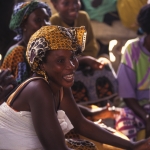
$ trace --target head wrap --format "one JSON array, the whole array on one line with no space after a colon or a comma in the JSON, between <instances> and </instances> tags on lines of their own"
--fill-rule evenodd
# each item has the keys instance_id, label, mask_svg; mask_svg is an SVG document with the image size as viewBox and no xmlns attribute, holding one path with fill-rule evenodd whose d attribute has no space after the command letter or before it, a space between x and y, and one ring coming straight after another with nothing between
<instances>
[{"instance_id":1,"label":"head wrap","mask_svg":"<svg viewBox=\"0 0 150 150\"><path fill-rule=\"evenodd\" d=\"M22 38L22 34L23 32L21 26L21 25L26 18L28 18L28 17L35 9L40 8L44 8L46 9L49 16L49 17L51 16L51 12L50 8L46 3L42 2L40 2L33 0L34 1L26 2L22 2L15 5L13 13L11 17L10 24L9 23L9 28L14 31L18 34L17 37L15 37L16 40L20 40Z\"/></svg>"},{"instance_id":2,"label":"head wrap","mask_svg":"<svg viewBox=\"0 0 150 150\"><path fill-rule=\"evenodd\" d=\"M43 75L43 73L40 69L39 65L42 61L45 56L47 50L71 50L79 53L83 51L85 47L86 37L86 31L84 26L80 27L68 28L58 26L54 26L50 25L52 26L44 26L32 35L30 39L27 47L26 56L32 71L37 73Z\"/></svg>"}]
</instances>

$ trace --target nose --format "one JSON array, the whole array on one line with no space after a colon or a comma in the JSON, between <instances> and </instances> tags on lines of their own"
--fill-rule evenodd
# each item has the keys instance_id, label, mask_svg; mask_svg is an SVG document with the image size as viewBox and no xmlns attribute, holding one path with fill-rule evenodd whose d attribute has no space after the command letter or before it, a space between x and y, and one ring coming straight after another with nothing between
<instances>
[{"instance_id":1,"label":"nose","mask_svg":"<svg viewBox=\"0 0 150 150\"><path fill-rule=\"evenodd\" d=\"M69 5L71 6L70 7L69 6L70 10L74 10L77 9L77 4L73 4L75 3Z\"/></svg>"}]
</instances>

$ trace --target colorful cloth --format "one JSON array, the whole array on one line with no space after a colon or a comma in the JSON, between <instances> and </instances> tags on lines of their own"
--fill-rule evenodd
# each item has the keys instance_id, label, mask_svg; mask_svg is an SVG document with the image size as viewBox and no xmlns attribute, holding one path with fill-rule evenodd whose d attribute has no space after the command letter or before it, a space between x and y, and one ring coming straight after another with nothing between
<instances>
[{"instance_id":1,"label":"colorful cloth","mask_svg":"<svg viewBox=\"0 0 150 150\"><path fill-rule=\"evenodd\" d=\"M18 45L15 45L11 47L8 51L4 59L3 63L1 67L3 69L10 68L11 70L12 76L13 74L18 84L22 83L25 80L30 76L30 69L28 64L26 60L25 51L26 53L26 48L22 46Z\"/></svg>"},{"instance_id":2,"label":"colorful cloth","mask_svg":"<svg viewBox=\"0 0 150 150\"><path fill-rule=\"evenodd\" d=\"M116 6L117 0L103 0L101 5L96 8L92 7L91 2L92 4L92 0L82 0L83 4L84 4L85 10L88 14L89 15L91 20L96 20L100 22L103 22L104 16L106 14L111 12L115 12L117 11L117 7Z\"/></svg>"},{"instance_id":3,"label":"colorful cloth","mask_svg":"<svg viewBox=\"0 0 150 150\"><path fill-rule=\"evenodd\" d=\"M92 74L91 75L91 70L87 70L87 75L84 75L82 71L76 71L75 74L75 79L74 84L72 87L72 91L75 99L77 103L80 102L92 101L100 99L111 95L117 92L118 88L117 84L117 80L115 72L113 72L113 69L108 65L107 67L107 65L101 70L97 70ZM105 106L107 103L107 101L103 101L105 102L101 102L98 104L97 105L101 106Z\"/></svg>"},{"instance_id":4,"label":"colorful cloth","mask_svg":"<svg viewBox=\"0 0 150 150\"><path fill-rule=\"evenodd\" d=\"M85 49L83 53L83 55L97 57L98 51L98 49L96 41L94 37L94 36L91 25L89 17L87 13L83 11L79 11L79 13L78 17L75 21L74 26L75 27L85 26L86 32L87 30L87 35L86 40ZM52 16L50 19L52 25L56 25L61 26L68 28L69 28L69 26L63 22L58 13L57 13L53 15Z\"/></svg>"},{"instance_id":5,"label":"colorful cloth","mask_svg":"<svg viewBox=\"0 0 150 150\"><path fill-rule=\"evenodd\" d=\"M21 25L24 21L35 9L40 8L44 8L46 9L49 16L50 18L51 14L51 11L49 7L46 3L42 2L40 2L33 0L34 1L27 2L17 3L19 4L15 5L14 9L10 22L9 28L17 33L19 35L15 38L18 40L20 40L22 37L22 31L23 33L21 26Z\"/></svg>"},{"instance_id":6,"label":"colorful cloth","mask_svg":"<svg viewBox=\"0 0 150 150\"><path fill-rule=\"evenodd\" d=\"M71 50L76 52L74 53L80 53L84 50L86 38L86 32L85 27L82 26L82 27L67 28L59 26L54 26L50 25L52 26L46 26L42 27L36 32L32 35L30 39L27 47L26 56L32 70L32 71L42 75L45 76L45 73L41 70L39 65L43 58L45 57L46 51L51 50L61 50L59 49L66 50Z\"/></svg>"},{"instance_id":7,"label":"colorful cloth","mask_svg":"<svg viewBox=\"0 0 150 150\"><path fill-rule=\"evenodd\" d=\"M140 105L144 108L146 112L150 113L150 53L143 45L145 36L141 38L132 43L128 45L122 59L118 72L118 77L117 75L119 86L118 84L119 93L120 97L125 98L133 98L137 99ZM127 135L130 139L135 140L138 131L143 128L145 127L144 124L143 120L139 118L135 115L133 111L128 108L125 108L125 112L126 116L119 116L121 117L116 120L116 129L122 132Z\"/></svg>"}]
</instances>

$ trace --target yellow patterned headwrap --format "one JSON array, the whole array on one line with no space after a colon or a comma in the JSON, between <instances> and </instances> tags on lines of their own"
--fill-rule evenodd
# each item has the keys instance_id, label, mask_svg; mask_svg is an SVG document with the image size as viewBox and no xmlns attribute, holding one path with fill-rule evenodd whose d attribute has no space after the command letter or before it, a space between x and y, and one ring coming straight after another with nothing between
<instances>
[{"instance_id":1,"label":"yellow patterned headwrap","mask_svg":"<svg viewBox=\"0 0 150 150\"><path fill-rule=\"evenodd\" d=\"M45 52L49 50L72 50L78 52L76 53L81 53L84 49L85 48L86 36L86 31L84 26L71 28L67 28L59 26L45 26L41 28L31 36L31 37L28 44L26 54L27 59L33 72L35 72L39 74L43 74L40 69L39 64L45 56Z\"/></svg>"}]
</instances>

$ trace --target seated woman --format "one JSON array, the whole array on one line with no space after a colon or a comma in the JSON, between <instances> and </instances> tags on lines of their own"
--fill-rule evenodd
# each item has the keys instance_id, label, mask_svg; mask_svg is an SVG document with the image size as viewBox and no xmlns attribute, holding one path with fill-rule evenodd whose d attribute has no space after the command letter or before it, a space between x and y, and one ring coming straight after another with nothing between
<instances>
[{"instance_id":1,"label":"seated woman","mask_svg":"<svg viewBox=\"0 0 150 150\"><path fill-rule=\"evenodd\" d=\"M149 29L150 23L149 17L150 15L150 4L147 4L141 9L138 15L137 20L138 23L140 28L141 28L145 35L140 38L135 40L127 46L124 54L123 54L121 63L118 72L119 93L120 97L122 97L125 103L125 105L124 110L126 115L122 116L118 116L118 118L116 118L116 129L123 133L131 139L129 140L136 140L139 131L143 129L145 129L146 130L145 135L141 138L146 138L150 136L150 82L149 78L150 74L149 70L150 54L150 27Z\"/></svg>"},{"instance_id":2,"label":"seated woman","mask_svg":"<svg viewBox=\"0 0 150 150\"><path fill-rule=\"evenodd\" d=\"M50 25L50 23L49 19L51 15L51 12L49 6L43 2L39 2L34 0L35 1L17 3L14 8L14 9L10 22L10 26L9 24L10 29L16 32L17 34L18 35L14 38L17 40L17 44L16 44L9 48L8 52L7 52L3 62L1 68L5 69L10 68L11 70L12 75L14 76L16 80L19 84L21 83L28 78L32 74L30 70L30 68L25 57L26 50L28 41L32 34L43 26L48 25Z\"/></svg>"},{"instance_id":3,"label":"seated woman","mask_svg":"<svg viewBox=\"0 0 150 150\"><path fill-rule=\"evenodd\" d=\"M52 15L50 19L52 24L54 25L63 26L67 28L72 27L77 27L82 26L84 25L87 31L87 39L85 45L85 50L82 54L81 53L82 57L78 58L79 62L79 67L75 74L75 83L73 86L73 94L76 99L78 102L91 100L97 100L103 97L100 96L102 90L100 91L96 85L103 86L99 81L102 80L100 81L104 80L100 77L105 77L110 81L113 86L112 87L112 91L109 92L109 94L112 94L117 92L117 83L116 76L111 65L109 60L101 56L98 60L97 57L98 53L98 49L95 37L94 36L92 28L88 14L84 11L80 11L80 9L81 5L80 0L51 0L52 3L54 7L57 11L58 13ZM77 90L82 88L85 88L82 90L87 92L83 92L80 94L81 90ZM107 93L107 95L103 94L103 96L109 96ZM105 64L109 64L110 65L105 65Z\"/></svg>"},{"instance_id":4,"label":"seated woman","mask_svg":"<svg viewBox=\"0 0 150 150\"><path fill-rule=\"evenodd\" d=\"M73 84L74 80L74 73L78 66L78 61L76 57L84 48L86 37L86 32L84 27L72 28L67 29L59 26L44 26L35 33L34 33L29 42L26 55L31 68L34 73L33 77L22 83L12 95L8 98L7 102L4 102L0 107L0 149L26 149L67 150L71 149L66 144L64 134L74 127L77 132L84 136L94 140L126 149L139 150L150 150L150 144L149 146L150 139L141 141L137 143L130 142L113 135L92 122L84 118L75 102L70 88Z\"/></svg>"}]
</instances>

